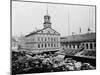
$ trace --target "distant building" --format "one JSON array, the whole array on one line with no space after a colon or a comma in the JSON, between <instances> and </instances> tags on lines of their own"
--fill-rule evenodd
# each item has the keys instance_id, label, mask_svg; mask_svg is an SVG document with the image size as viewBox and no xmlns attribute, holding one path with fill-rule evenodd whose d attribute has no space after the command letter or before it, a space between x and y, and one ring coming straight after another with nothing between
<instances>
[{"instance_id":1,"label":"distant building","mask_svg":"<svg viewBox=\"0 0 100 75\"><path fill-rule=\"evenodd\" d=\"M22 48L25 49L33 51L34 50L38 50L43 51L41 50L45 51L58 50L60 49L60 33L53 29L52 29L50 20L51 18L48 14L44 16L44 24L43 22L44 28L39 30L38 30L34 32L32 32L27 35L25 35L23 43L25 44L22 44Z\"/></svg>"},{"instance_id":2,"label":"distant building","mask_svg":"<svg viewBox=\"0 0 100 75\"><path fill-rule=\"evenodd\" d=\"M76 56L80 57L91 58L95 59L96 55L96 34L94 33L85 33L87 34L74 35L66 37L61 37L61 45L63 49L62 50L60 53L63 53L67 55Z\"/></svg>"},{"instance_id":3,"label":"distant building","mask_svg":"<svg viewBox=\"0 0 100 75\"><path fill-rule=\"evenodd\" d=\"M80 46L84 46L84 49L87 50L95 50L96 48L96 33L85 33L87 34L74 35L66 37L61 37L61 46L62 44L63 48L68 49L75 49L73 50L77 49L76 50L80 48Z\"/></svg>"}]
</instances>

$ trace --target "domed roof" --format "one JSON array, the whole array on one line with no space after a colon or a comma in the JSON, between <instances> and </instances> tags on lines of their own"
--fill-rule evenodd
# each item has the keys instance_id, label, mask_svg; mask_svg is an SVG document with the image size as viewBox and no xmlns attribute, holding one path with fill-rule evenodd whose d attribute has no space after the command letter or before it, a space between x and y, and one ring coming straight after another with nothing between
<instances>
[{"instance_id":1,"label":"domed roof","mask_svg":"<svg viewBox=\"0 0 100 75\"><path fill-rule=\"evenodd\" d=\"M45 15L43 16L45 17L49 17L51 16L47 14Z\"/></svg>"}]
</instances>

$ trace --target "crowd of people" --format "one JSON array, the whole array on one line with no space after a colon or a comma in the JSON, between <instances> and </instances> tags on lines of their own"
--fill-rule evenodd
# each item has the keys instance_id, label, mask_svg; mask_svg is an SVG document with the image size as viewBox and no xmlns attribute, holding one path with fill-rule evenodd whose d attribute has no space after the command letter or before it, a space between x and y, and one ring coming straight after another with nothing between
<instances>
[{"instance_id":1,"label":"crowd of people","mask_svg":"<svg viewBox=\"0 0 100 75\"><path fill-rule=\"evenodd\" d=\"M29 73L37 73L48 72L52 72L67 71L72 71L85 70L89 70L94 69L96 68L89 63L83 63L79 61L74 60L71 58L65 58L61 55L53 54L44 54L46 53L42 54L38 54L32 55L28 54L25 52L13 52L12 55L12 74L16 74Z\"/></svg>"}]
</instances>

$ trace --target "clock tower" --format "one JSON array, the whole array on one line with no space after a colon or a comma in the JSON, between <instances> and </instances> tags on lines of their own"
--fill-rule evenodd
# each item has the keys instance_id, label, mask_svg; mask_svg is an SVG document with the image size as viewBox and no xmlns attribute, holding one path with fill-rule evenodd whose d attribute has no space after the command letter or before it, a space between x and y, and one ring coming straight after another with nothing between
<instances>
[{"instance_id":1,"label":"clock tower","mask_svg":"<svg viewBox=\"0 0 100 75\"><path fill-rule=\"evenodd\" d=\"M44 24L43 22L44 28L49 28L47 27L51 28L51 24L50 20L51 18L48 14L48 7L47 9L47 13L44 17Z\"/></svg>"}]
</instances>

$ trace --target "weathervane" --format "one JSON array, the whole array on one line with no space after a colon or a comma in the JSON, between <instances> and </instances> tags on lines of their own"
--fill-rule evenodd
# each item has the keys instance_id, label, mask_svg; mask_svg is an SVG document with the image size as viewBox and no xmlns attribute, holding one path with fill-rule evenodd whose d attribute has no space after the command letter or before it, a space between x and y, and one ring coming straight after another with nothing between
<instances>
[{"instance_id":1,"label":"weathervane","mask_svg":"<svg viewBox=\"0 0 100 75\"><path fill-rule=\"evenodd\" d=\"M48 5L47 3L47 8L46 13L48 16Z\"/></svg>"}]
</instances>

